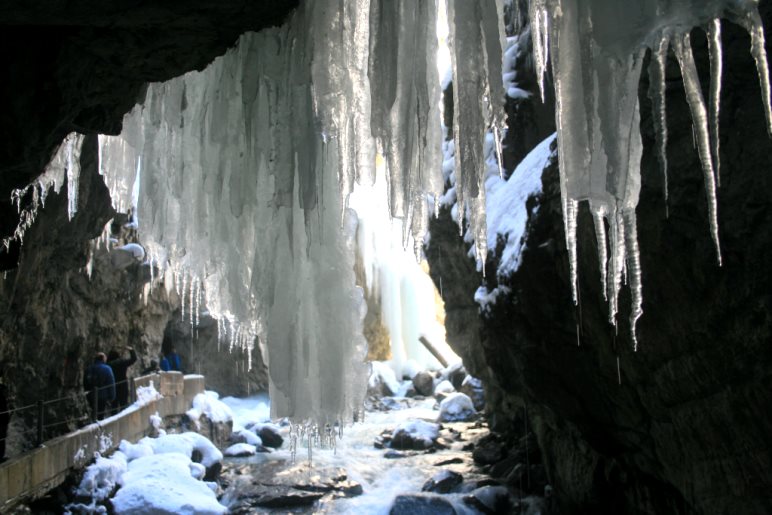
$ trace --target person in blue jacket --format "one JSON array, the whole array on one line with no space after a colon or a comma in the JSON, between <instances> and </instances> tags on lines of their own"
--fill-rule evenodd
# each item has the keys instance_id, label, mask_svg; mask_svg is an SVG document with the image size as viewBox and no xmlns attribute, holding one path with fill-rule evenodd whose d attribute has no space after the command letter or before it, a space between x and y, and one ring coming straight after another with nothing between
<instances>
[{"instance_id":1,"label":"person in blue jacket","mask_svg":"<svg viewBox=\"0 0 772 515\"><path fill-rule=\"evenodd\" d=\"M161 370L166 371L176 371L183 372L181 365L181 360L180 356L176 352L175 346L172 346L169 351L161 360L160 366Z\"/></svg>"},{"instance_id":2,"label":"person in blue jacket","mask_svg":"<svg viewBox=\"0 0 772 515\"><path fill-rule=\"evenodd\" d=\"M112 369L106 364L106 355L100 352L95 355L93 363L87 368L84 377L84 389L88 392L87 397L92 408L96 405L95 419L99 420L105 417L110 403L114 401L116 396L115 381L114 375Z\"/></svg>"}]
</instances>

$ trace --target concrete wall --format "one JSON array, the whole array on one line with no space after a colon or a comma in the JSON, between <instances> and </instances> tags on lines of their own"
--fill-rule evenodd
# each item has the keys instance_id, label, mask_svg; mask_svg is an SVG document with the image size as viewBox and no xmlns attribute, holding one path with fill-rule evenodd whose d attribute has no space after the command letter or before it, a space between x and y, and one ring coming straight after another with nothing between
<instances>
[{"instance_id":1,"label":"concrete wall","mask_svg":"<svg viewBox=\"0 0 772 515\"><path fill-rule=\"evenodd\" d=\"M140 407L132 406L114 416L91 424L69 434L44 442L40 447L0 464L0 513L21 501L41 495L62 482L71 469L84 467L92 460L96 451L104 454L117 447L121 440L136 441L151 432L150 416L157 412L161 417L183 414L189 409L195 395L204 391L204 376L196 375L183 376L180 372L164 372L135 379L135 387L148 386L151 382L163 397Z\"/></svg>"}]
</instances>

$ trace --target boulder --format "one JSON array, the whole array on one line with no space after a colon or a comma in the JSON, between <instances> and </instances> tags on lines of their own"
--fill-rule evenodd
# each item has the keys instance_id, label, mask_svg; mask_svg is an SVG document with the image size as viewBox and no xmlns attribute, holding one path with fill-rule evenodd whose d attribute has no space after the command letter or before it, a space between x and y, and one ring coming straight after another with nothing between
<instances>
[{"instance_id":1,"label":"boulder","mask_svg":"<svg viewBox=\"0 0 772 515\"><path fill-rule=\"evenodd\" d=\"M423 485L422 491L444 494L449 493L463 482L463 475L451 470L442 470L436 474Z\"/></svg>"},{"instance_id":2,"label":"boulder","mask_svg":"<svg viewBox=\"0 0 772 515\"><path fill-rule=\"evenodd\" d=\"M405 421L392 432L390 446L395 449L422 450L431 448L439 435L439 424L427 422L422 420Z\"/></svg>"},{"instance_id":3,"label":"boulder","mask_svg":"<svg viewBox=\"0 0 772 515\"><path fill-rule=\"evenodd\" d=\"M506 487L500 486L484 486L475 490L470 494L464 497L464 503L486 514L494 514L513 513L518 503L510 494Z\"/></svg>"},{"instance_id":4,"label":"boulder","mask_svg":"<svg viewBox=\"0 0 772 515\"><path fill-rule=\"evenodd\" d=\"M283 444L283 438L278 427L272 424L261 424L254 427L254 429L262 441L264 446L274 448L280 448Z\"/></svg>"},{"instance_id":5,"label":"boulder","mask_svg":"<svg viewBox=\"0 0 772 515\"><path fill-rule=\"evenodd\" d=\"M477 414L472 401L466 394L457 392L449 394L440 404L440 411L439 420L442 422L468 421L474 418Z\"/></svg>"},{"instance_id":6,"label":"boulder","mask_svg":"<svg viewBox=\"0 0 772 515\"><path fill-rule=\"evenodd\" d=\"M431 396L434 391L434 378L432 374L426 371L421 371L414 376L412 380L417 394L424 396Z\"/></svg>"}]
</instances>

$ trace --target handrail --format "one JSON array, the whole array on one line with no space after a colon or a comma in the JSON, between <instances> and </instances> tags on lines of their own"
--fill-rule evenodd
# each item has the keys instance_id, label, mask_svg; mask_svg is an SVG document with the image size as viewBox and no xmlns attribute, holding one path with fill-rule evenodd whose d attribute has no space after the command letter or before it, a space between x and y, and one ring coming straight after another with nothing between
<instances>
[{"instance_id":1,"label":"handrail","mask_svg":"<svg viewBox=\"0 0 772 515\"><path fill-rule=\"evenodd\" d=\"M123 384L132 385L139 379L147 378L162 373L169 373L164 371L157 372L129 378L107 385L84 390L73 391L68 395L62 396L54 399L40 400L35 403L2 411L0 411L0 415L13 415L37 408L36 426L17 433L15 435L25 435L30 440L29 436L35 433L35 444L40 445L43 441L43 432L54 427L76 424L80 427L88 423L98 421L98 415L95 406L90 406L91 416L87 414L61 420L45 424L45 408L54 404L64 401L89 400L89 395L93 392L97 392ZM129 388L129 403L121 407L121 411L126 409L136 397L136 388ZM108 415L115 406L108 406L103 413ZM0 438L0 442L6 442L10 439L6 436L5 438ZM98 395L94 395L95 401Z\"/></svg>"}]
</instances>

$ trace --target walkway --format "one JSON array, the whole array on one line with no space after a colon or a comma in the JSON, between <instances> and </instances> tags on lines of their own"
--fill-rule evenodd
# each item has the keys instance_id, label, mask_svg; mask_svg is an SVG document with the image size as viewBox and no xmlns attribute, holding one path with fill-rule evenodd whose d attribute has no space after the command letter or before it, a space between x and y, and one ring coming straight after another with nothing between
<instances>
[{"instance_id":1,"label":"walkway","mask_svg":"<svg viewBox=\"0 0 772 515\"><path fill-rule=\"evenodd\" d=\"M150 416L157 413L162 417L183 414L190 408L193 398L204 391L204 375L183 375L178 372L163 372L134 379L136 388L153 384L163 397L140 406L134 405L111 417L92 423L73 432L44 442L38 447L0 464L0 512L4 512L20 502L40 496L62 483L71 470L85 466L93 459L95 452L104 453L116 448L121 440L135 441L151 432Z\"/></svg>"}]
</instances>

